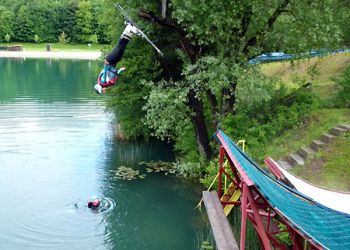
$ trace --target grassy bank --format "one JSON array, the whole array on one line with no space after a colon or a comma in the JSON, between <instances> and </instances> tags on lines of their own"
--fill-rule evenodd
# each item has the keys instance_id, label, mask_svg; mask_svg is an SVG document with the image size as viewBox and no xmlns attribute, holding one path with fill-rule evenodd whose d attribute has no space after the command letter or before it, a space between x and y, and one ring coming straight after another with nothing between
<instances>
[{"instance_id":1,"label":"grassy bank","mask_svg":"<svg viewBox=\"0 0 350 250\"><path fill-rule=\"evenodd\" d=\"M305 165L296 167L292 169L292 172L299 176L301 176L305 179L313 183L316 183L321 186L342 191L350 192L350 184L349 180L350 174L349 155L350 149L350 134L349 132L342 136L341 136L328 145L326 148L316 153L312 158L308 159Z\"/></svg>"},{"instance_id":2,"label":"grassy bank","mask_svg":"<svg viewBox=\"0 0 350 250\"><path fill-rule=\"evenodd\" d=\"M287 131L281 136L276 138L272 143L268 145L266 151L268 155L275 159L280 159L286 156L290 153L297 151L301 147L310 145L313 140L318 139L326 132L333 127L343 124L350 123L350 109L320 109L312 114L310 118L305 121L302 126L294 130Z\"/></svg>"},{"instance_id":3,"label":"grassy bank","mask_svg":"<svg viewBox=\"0 0 350 250\"><path fill-rule=\"evenodd\" d=\"M341 75L345 68L350 65L350 53L337 53L337 54L320 57L314 57L316 58L297 60L292 62L288 61L284 62L279 62L264 64L260 66L263 72L268 76L280 79L289 86L296 87L301 83L312 82L314 92L322 99L330 99L337 91L337 89L334 80Z\"/></svg>"},{"instance_id":4,"label":"grassy bank","mask_svg":"<svg viewBox=\"0 0 350 250\"><path fill-rule=\"evenodd\" d=\"M267 146L266 150L267 156L271 156L275 159L284 159L288 154L296 152L300 147L310 145L312 141L319 138L332 127L342 124L350 124L350 109L336 109L332 107L333 98L340 88L336 83L337 79L341 76L346 68L350 66L350 53L337 53L339 54L318 58L314 58L307 60L301 60L293 62L279 62L260 65L263 72L267 75L279 79L290 87L298 87L300 83L311 82L313 91L322 101L321 108L315 111L298 127L292 130L285 131L281 136L277 137ZM350 148L350 136L348 135L336 140L325 149L317 153L314 157L309 159L304 166L295 167L291 171L303 178L317 185L344 191L350 191L350 160L349 156Z\"/></svg>"},{"instance_id":5,"label":"grassy bank","mask_svg":"<svg viewBox=\"0 0 350 250\"><path fill-rule=\"evenodd\" d=\"M105 47L107 45L95 44L91 44L91 46L88 46L88 44L72 44L52 43L0 43L0 46L5 46L22 45L24 50L27 51L46 51L46 46L47 44L51 44L51 51L59 52L66 51L80 51L84 52L93 51L98 51Z\"/></svg>"}]
</instances>

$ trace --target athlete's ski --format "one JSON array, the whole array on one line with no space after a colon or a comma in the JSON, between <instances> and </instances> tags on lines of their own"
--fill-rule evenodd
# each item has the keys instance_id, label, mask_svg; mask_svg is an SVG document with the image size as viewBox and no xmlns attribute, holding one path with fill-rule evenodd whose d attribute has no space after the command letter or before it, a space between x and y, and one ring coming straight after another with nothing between
<instances>
[{"instance_id":1,"label":"athlete's ski","mask_svg":"<svg viewBox=\"0 0 350 250\"><path fill-rule=\"evenodd\" d=\"M130 17L119 4L115 3L115 7L121 12L124 17L125 21L130 23L137 28L140 35L143 38L151 45L152 45L157 52L162 56L163 56L163 54L159 48L148 38L146 34L144 34L140 28L138 26Z\"/></svg>"}]
</instances>

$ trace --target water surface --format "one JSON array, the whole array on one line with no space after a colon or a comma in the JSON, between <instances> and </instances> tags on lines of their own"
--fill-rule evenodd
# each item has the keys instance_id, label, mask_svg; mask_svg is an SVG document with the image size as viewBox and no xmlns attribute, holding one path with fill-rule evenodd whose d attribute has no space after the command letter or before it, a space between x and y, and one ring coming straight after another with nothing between
<instances>
[{"instance_id":1,"label":"water surface","mask_svg":"<svg viewBox=\"0 0 350 250\"><path fill-rule=\"evenodd\" d=\"M201 215L193 208L200 197L198 186L187 182L173 176L165 176L159 173L147 173L147 178L130 181L114 179L115 171L119 166L127 166L145 172L144 167L138 162L154 160L173 160L170 145L153 142L123 143L115 141L113 135L113 116L104 110L102 98L94 94L92 88L99 64L90 61L21 59L0 59L0 221L0 249L196 249L198 245L198 233L202 228ZM104 210L97 213L86 208L86 202L94 193L104 200Z\"/></svg>"}]
</instances>

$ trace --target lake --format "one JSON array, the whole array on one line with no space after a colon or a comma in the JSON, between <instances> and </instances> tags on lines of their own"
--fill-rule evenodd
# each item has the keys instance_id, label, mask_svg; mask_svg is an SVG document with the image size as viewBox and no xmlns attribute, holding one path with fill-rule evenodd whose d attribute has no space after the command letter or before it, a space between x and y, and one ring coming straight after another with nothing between
<instances>
[{"instance_id":1,"label":"lake","mask_svg":"<svg viewBox=\"0 0 350 250\"><path fill-rule=\"evenodd\" d=\"M174 159L170 145L156 141L127 143L116 141L113 133L114 119L113 115L105 111L103 102L106 97L97 96L92 89L100 66L97 62L72 60L28 59L0 59L0 212L0 249L198 249L206 227L198 210L193 209L201 197L201 186L177 177L154 172L148 173L140 162L145 161L168 161ZM122 166L130 167L145 175L145 179L126 180L116 179L115 171ZM100 211L89 210L85 204L93 194L102 199L102 206Z\"/></svg>"}]
</instances>

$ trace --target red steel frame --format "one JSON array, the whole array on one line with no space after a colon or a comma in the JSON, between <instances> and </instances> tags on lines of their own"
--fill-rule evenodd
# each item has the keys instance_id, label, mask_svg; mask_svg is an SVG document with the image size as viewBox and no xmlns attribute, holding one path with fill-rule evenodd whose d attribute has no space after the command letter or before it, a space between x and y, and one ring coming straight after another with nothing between
<instances>
[{"instance_id":1,"label":"red steel frame","mask_svg":"<svg viewBox=\"0 0 350 250\"><path fill-rule=\"evenodd\" d=\"M225 150L224 146L220 147L219 165L218 192L219 200L222 196L222 179L225 174L228 177L242 193L240 201L232 202L223 201L221 202L223 206L230 204L240 205L242 215L241 224L240 247L241 250L245 249L247 217L250 220L258 235L263 249L269 250L277 248L285 250L289 249L276 238L276 235L282 232L288 232L292 240L293 246L293 250L300 250L304 249L303 244L303 238L310 243L310 249L321 249L323 248L304 236L297 229L293 228L283 216L273 209L263 196L260 193L254 184L246 174L238 162L233 155ZM230 176L225 170L223 165L224 163L225 155L229 163L233 176ZM283 231L278 228L277 222L283 223L287 229Z\"/></svg>"}]
</instances>

